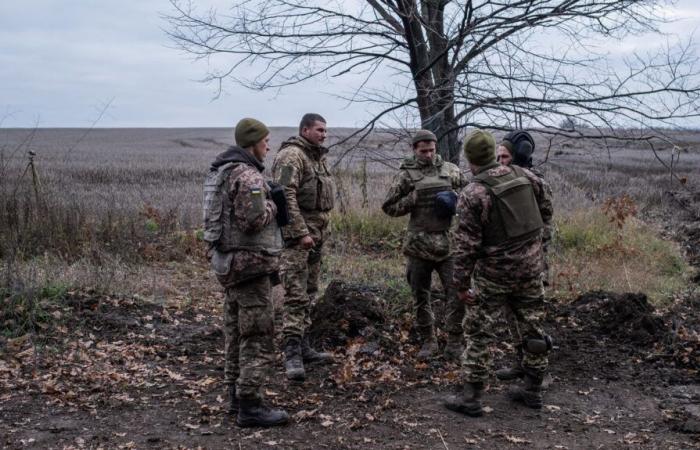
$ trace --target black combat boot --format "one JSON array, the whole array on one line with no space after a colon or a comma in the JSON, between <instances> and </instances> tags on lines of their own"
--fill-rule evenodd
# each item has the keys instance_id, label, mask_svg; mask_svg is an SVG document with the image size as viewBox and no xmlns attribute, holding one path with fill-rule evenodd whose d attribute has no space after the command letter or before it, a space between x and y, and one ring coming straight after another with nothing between
<instances>
[{"instance_id":1,"label":"black combat boot","mask_svg":"<svg viewBox=\"0 0 700 450\"><path fill-rule=\"evenodd\" d=\"M473 383L466 383L463 388L457 393L446 398L443 405L448 409L473 417L479 417L483 415L483 411L481 403L481 397L484 390L484 382L475 382Z\"/></svg>"},{"instance_id":2,"label":"black combat boot","mask_svg":"<svg viewBox=\"0 0 700 450\"><path fill-rule=\"evenodd\" d=\"M419 333L421 335L423 343L417 354L417 358L420 360L427 360L431 358L438 352L439 348L436 339L435 334L432 327Z\"/></svg>"},{"instance_id":3,"label":"black combat boot","mask_svg":"<svg viewBox=\"0 0 700 450\"><path fill-rule=\"evenodd\" d=\"M302 357L301 345L299 338L288 338L285 343L284 354L285 352L285 367L287 379L294 381L303 381L305 378L305 372Z\"/></svg>"},{"instance_id":4,"label":"black combat boot","mask_svg":"<svg viewBox=\"0 0 700 450\"><path fill-rule=\"evenodd\" d=\"M237 420L237 424L241 427L269 427L283 425L287 423L289 419L289 415L284 410L270 407L265 404L259 399L241 399Z\"/></svg>"},{"instance_id":5,"label":"black combat boot","mask_svg":"<svg viewBox=\"0 0 700 450\"><path fill-rule=\"evenodd\" d=\"M238 413L239 407L239 401L236 396L236 388L235 384L233 384L228 386L229 405L228 414L235 415Z\"/></svg>"},{"instance_id":6,"label":"black combat boot","mask_svg":"<svg viewBox=\"0 0 700 450\"><path fill-rule=\"evenodd\" d=\"M446 360L454 362L459 362L463 353L462 336L461 334L448 334L447 341L445 346L443 350L443 354Z\"/></svg>"},{"instance_id":7,"label":"black combat boot","mask_svg":"<svg viewBox=\"0 0 700 450\"><path fill-rule=\"evenodd\" d=\"M510 389L508 393L509 397L513 400L525 404L527 407L535 409L541 409L543 405L542 387L543 379L543 374L539 374L525 369L523 383L521 386Z\"/></svg>"},{"instance_id":8,"label":"black combat boot","mask_svg":"<svg viewBox=\"0 0 700 450\"><path fill-rule=\"evenodd\" d=\"M324 352L319 352L312 348L310 344L308 336L304 336L301 341L301 351L303 362L306 363L314 362L327 363L332 362L333 357L330 353Z\"/></svg>"},{"instance_id":9,"label":"black combat boot","mask_svg":"<svg viewBox=\"0 0 700 450\"><path fill-rule=\"evenodd\" d=\"M523 353L522 344L515 347L517 352L516 357L516 362L510 367L506 367L496 370L495 374L498 379L504 381L509 381L524 377L525 373L522 367L521 362L523 358Z\"/></svg>"}]
</instances>

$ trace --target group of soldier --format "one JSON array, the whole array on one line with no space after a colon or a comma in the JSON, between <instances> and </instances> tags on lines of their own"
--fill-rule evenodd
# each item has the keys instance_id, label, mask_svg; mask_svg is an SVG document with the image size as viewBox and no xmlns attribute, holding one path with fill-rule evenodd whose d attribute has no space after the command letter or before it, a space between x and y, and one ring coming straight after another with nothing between
<instances>
[{"instance_id":1,"label":"group of soldier","mask_svg":"<svg viewBox=\"0 0 700 450\"><path fill-rule=\"evenodd\" d=\"M381 208L390 216L410 215L403 253L407 256L407 279L414 297L415 329L420 339L419 359L432 359L439 351L431 302L431 273L436 272L445 291L446 309L444 330L448 338L442 354L450 360L461 360L463 375L457 392L443 401L446 408L471 416L483 415L481 397L487 381L490 363L489 345L495 336L494 320L504 313L519 356L516 365L495 372L502 380L523 380L509 395L531 408L542 408L542 387L552 343L542 328L544 312L544 283L547 275L545 253L549 239L552 208L550 191L542 176L531 171L534 141L526 131L510 132L498 147L491 133L476 129L464 140L464 152L472 173L471 179L437 153L437 138L431 131L419 130L412 137L413 156L404 160ZM318 290L322 250L328 236L330 213L334 205L336 186L326 163L326 120L318 114L303 115L298 135L283 142L272 165L272 180L265 181L263 164L269 149L269 130L261 121L247 118L235 125L235 144L215 158L204 185L204 223L212 269L225 290L224 319L225 343L225 380L230 400L229 413L237 415L237 424L243 427L284 425L289 419L287 412L264 403L261 389L275 363L272 286L281 282L284 289L282 328L285 370L288 380L304 381L308 362L332 362L332 355L314 350L309 343L310 309Z\"/></svg>"}]
</instances>

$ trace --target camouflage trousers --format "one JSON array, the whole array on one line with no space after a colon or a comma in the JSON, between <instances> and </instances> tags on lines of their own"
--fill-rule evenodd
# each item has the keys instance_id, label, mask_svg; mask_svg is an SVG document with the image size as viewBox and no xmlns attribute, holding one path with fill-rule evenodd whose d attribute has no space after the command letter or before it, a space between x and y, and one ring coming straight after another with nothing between
<instances>
[{"instance_id":1,"label":"camouflage trousers","mask_svg":"<svg viewBox=\"0 0 700 450\"><path fill-rule=\"evenodd\" d=\"M281 261L281 276L285 292L283 314L283 335L285 339L292 337L301 338L311 324L310 313L311 306L319 289L319 281L321 262L321 258L323 242L319 242L311 249L304 249L297 245L283 249Z\"/></svg>"},{"instance_id":2,"label":"camouflage trousers","mask_svg":"<svg viewBox=\"0 0 700 450\"><path fill-rule=\"evenodd\" d=\"M230 385L235 383L238 397L244 399L260 398L260 388L267 381L273 367L275 354L273 340L274 331L273 322L273 308L271 294L271 278L267 274L227 288L224 307L225 361L225 384Z\"/></svg>"},{"instance_id":3,"label":"camouflage trousers","mask_svg":"<svg viewBox=\"0 0 700 450\"><path fill-rule=\"evenodd\" d=\"M437 272L445 292L446 309L445 318L445 331L451 334L462 334L462 322L464 315L464 304L458 300L452 281L454 266L454 261L451 257L441 261L433 261L415 257L409 257L407 265L407 280L414 296L414 311L416 319L415 328L423 339L434 337L434 324L435 320L431 302L431 284L433 271Z\"/></svg>"},{"instance_id":4,"label":"camouflage trousers","mask_svg":"<svg viewBox=\"0 0 700 450\"><path fill-rule=\"evenodd\" d=\"M545 316L544 305L544 293L541 278L535 279L518 286L506 286L475 276L472 280L476 298L474 305L466 305L463 325L466 345L462 358L463 377L465 382L483 382L488 379L491 363L489 346L495 339L495 327L501 309L506 308L511 316L520 344L525 339L544 339L545 335L542 325ZM534 354L523 348L522 367L543 376L548 366L548 352L543 354Z\"/></svg>"}]
</instances>

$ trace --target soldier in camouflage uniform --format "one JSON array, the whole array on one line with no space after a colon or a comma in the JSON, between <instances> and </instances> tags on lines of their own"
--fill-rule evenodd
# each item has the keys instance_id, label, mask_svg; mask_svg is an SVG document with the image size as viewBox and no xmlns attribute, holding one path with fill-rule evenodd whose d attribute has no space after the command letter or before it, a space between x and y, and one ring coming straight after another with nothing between
<instances>
[{"instance_id":1,"label":"soldier in camouflage uniform","mask_svg":"<svg viewBox=\"0 0 700 450\"><path fill-rule=\"evenodd\" d=\"M230 396L230 413L237 413L237 422L241 427L284 425L289 419L285 411L269 407L262 401L261 388L269 376L274 360L273 335L273 312L271 288L278 271L282 240L277 221L278 206L271 199L271 189L263 178L263 161L269 149L269 132L265 125L254 119L243 119L237 125L235 131L236 145L219 155L212 164L204 186L204 211L205 239L210 245L209 251L212 267L219 281L225 289L224 320L225 342L225 380Z\"/></svg>"},{"instance_id":2,"label":"soldier in camouflage uniform","mask_svg":"<svg viewBox=\"0 0 700 450\"><path fill-rule=\"evenodd\" d=\"M328 236L330 212L334 206L335 186L326 162L327 148L322 146L327 134L325 118L317 114L309 113L302 118L298 135L283 142L273 164L273 180L283 186L288 205L290 223L281 230L286 245L282 255L281 270L285 292L283 318L283 329L286 375L289 380L302 381L305 377L304 362L328 362L332 360L331 354L316 351L311 346L306 332L310 325L310 308L318 290L323 245Z\"/></svg>"},{"instance_id":3,"label":"soldier in camouflage uniform","mask_svg":"<svg viewBox=\"0 0 700 450\"><path fill-rule=\"evenodd\" d=\"M422 340L422 346L418 353L418 358L425 359L433 355L437 350L431 299L431 280L433 271L437 272L445 289L446 299L446 330L449 336L444 354L449 358L457 359L462 350L462 320L465 306L457 300L451 284L453 268L451 227L455 214L457 191L466 185L466 180L457 166L443 160L436 152L437 137L428 130L418 130L412 140L414 155L404 160L397 175L393 181L382 207L384 212L393 217L411 214L404 244L404 253L407 257L407 279L414 295L415 327Z\"/></svg>"},{"instance_id":4,"label":"soldier in camouflage uniform","mask_svg":"<svg viewBox=\"0 0 700 450\"><path fill-rule=\"evenodd\" d=\"M472 416L482 416L481 396L487 379L490 362L489 344L494 337L494 318L504 305L511 308L522 333L524 384L510 391L511 398L533 408L542 408L542 380L547 368L551 341L542 328L544 316L544 293L541 275L542 269L542 227L551 221L552 213L551 200L540 178L523 168L498 165L495 156L495 142L491 134L477 129L465 139L464 149L474 177L460 195L458 204L459 218L456 236L454 283L459 297L466 305L464 328L466 346L462 359L463 378L464 384L460 392L446 399L445 407Z\"/></svg>"},{"instance_id":5,"label":"soldier in camouflage uniform","mask_svg":"<svg viewBox=\"0 0 700 450\"><path fill-rule=\"evenodd\" d=\"M505 135L496 152L498 162L503 165L509 166L513 164L529 170L541 179L545 189L551 198L551 188L544 179L544 174L533 168L532 157L535 147L534 139L527 131L515 130ZM504 308L504 318L508 325L516 351L516 361L513 365L496 370L495 374L498 379L506 381L524 377L524 372L520 364L522 357L522 337L515 318L510 308ZM549 266L547 256L553 233L553 227L550 222L543 227L543 281L546 287L549 283Z\"/></svg>"}]
</instances>

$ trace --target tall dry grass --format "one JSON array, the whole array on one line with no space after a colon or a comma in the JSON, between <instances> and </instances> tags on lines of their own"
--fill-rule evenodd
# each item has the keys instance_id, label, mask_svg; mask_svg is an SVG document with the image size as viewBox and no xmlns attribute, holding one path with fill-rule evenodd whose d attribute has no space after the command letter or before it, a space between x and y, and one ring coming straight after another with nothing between
<instances>
[{"instance_id":1,"label":"tall dry grass","mask_svg":"<svg viewBox=\"0 0 700 450\"><path fill-rule=\"evenodd\" d=\"M231 129L137 130L94 130L76 143L85 130L0 130L0 258L3 262L4 298L11 287L15 291L33 275L36 294L45 285L78 286L82 288L91 285L143 292L143 285L156 285L150 272L145 282L136 282L149 267L165 264L195 265L206 270L197 231L201 222L201 184L210 162L232 142ZM559 231L553 258L554 295L567 297L585 289L644 289L662 296L681 285L685 268L676 245L659 239L655 230L633 219L623 231L629 238L625 245L640 253L625 257L640 264L619 264L624 256L601 253L598 239L604 241L618 232L605 218L599 207L606 198L628 193L637 201L643 219L651 210L663 215L673 211L663 193L679 187L649 153L626 148L614 151L611 167L607 151L555 144L543 169L553 189ZM379 209L399 162L406 153L387 146L375 152L382 144L377 137L367 152L357 152L337 165L337 156L344 151L337 147L330 156L339 189L338 206L332 216L332 235L323 280L335 277L378 284L407 301L401 247L406 218L388 218ZM682 153L676 164L676 175L687 178L687 188L698 189L694 177L700 167L699 153ZM36 153L35 162L40 183L37 196L30 176L22 177L30 150ZM294 129L273 129L272 148L294 133ZM271 152L266 165L270 167L275 152Z\"/></svg>"}]
</instances>

